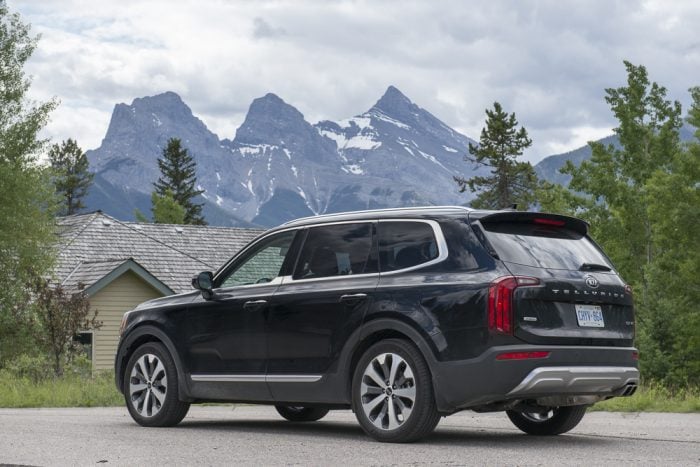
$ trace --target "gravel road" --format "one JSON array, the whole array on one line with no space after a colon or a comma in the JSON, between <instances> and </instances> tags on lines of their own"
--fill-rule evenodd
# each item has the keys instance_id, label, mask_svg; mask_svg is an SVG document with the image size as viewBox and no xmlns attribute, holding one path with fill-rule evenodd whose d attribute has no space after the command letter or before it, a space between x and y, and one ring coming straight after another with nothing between
<instances>
[{"instance_id":1,"label":"gravel road","mask_svg":"<svg viewBox=\"0 0 700 467\"><path fill-rule=\"evenodd\" d=\"M124 408L59 409L0 409L0 464L51 465L327 465L617 465L700 465L700 414L627 414L598 412L587 414L581 424L569 434L545 438L524 435L512 426L504 414L479 414L463 412L442 420L434 434L421 443L398 445L376 443L364 435L350 411L334 411L318 423L298 424L283 421L272 407L252 406L194 406L181 424L176 428L149 429L136 426Z\"/></svg>"}]
</instances>

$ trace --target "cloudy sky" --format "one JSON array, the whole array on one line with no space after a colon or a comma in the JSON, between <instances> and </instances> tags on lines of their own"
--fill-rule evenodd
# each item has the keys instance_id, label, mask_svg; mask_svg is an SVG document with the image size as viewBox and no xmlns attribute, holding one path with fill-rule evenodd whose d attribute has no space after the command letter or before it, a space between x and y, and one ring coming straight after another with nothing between
<instances>
[{"instance_id":1,"label":"cloudy sky","mask_svg":"<svg viewBox=\"0 0 700 467\"><path fill-rule=\"evenodd\" d=\"M610 133L615 123L604 101L604 88L625 84L624 59L646 66L652 79L667 87L671 98L688 104L687 88L700 84L700 3L695 0L655 1L405 1L354 1L96 0L7 0L11 9L20 13L43 38L27 69L33 76L32 96L37 99L58 98L61 103L45 133L55 140L75 137L84 149L96 148L104 136L114 104L170 90L175 91L218 136L232 138L253 99L272 91L300 110L309 121L344 119L367 110L391 84L452 127L476 139L484 122L484 109L497 100L527 128L535 144L525 155L534 162L549 154L570 150Z\"/></svg>"}]
</instances>

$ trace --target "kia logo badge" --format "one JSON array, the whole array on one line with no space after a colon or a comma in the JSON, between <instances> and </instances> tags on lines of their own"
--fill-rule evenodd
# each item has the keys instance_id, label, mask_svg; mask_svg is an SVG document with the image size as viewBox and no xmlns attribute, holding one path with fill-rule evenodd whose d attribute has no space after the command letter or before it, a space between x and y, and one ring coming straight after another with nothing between
<instances>
[{"instance_id":1,"label":"kia logo badge","mask_svg":"<svg viewBox=\"0 0 700 467\"><path fill-rule=\"evenodd\" d=\"M593 288L597 288L599 284L598 280L594 277L590 275L586 275L588 276L585 276L585 282L588 287Z\"/></svg>"}]
</instances>

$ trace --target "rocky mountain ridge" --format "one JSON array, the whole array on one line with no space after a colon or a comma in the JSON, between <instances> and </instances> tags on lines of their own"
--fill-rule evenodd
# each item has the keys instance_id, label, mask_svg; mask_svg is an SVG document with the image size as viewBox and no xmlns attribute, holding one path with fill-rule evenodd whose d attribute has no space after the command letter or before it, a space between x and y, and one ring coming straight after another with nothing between
<instances>
[{"instance_id":1,"label":"rocky mountain ridge","mask_svg":"<svg viewBox=\"0 0 700 467\"><path fill-rule=\"evenodd\" d=\"M211 223L226 225L275 225L295 217L348 210L431 204L463 204L469 198L458 192L452 176L472 173L473 169L462 158L471 139L453 130L427 111L416 105L396 88L391 85L373 107L363 113L340 122L324 121L312 124L293 106L271 93L253 101L244 121L233 139L220 139L198 118L176 93L168 92L154 96L135 99L131 105L116 104L106 136L99 148L86 152L96 179L88 199L88 206L125 219L132 218L134 207L149 213L152 184L158 177L157 160L169 137L179 137L197 162L199 186L204 189L205 215Z\"/></svg>"}]
</instances>

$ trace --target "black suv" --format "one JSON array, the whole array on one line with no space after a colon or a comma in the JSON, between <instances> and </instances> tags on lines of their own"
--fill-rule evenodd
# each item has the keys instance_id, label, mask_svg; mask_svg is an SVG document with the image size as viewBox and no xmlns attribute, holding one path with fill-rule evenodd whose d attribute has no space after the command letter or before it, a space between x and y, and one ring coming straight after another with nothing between
<instances>
[{"instance_id":1,"label":"black suv","mask_svg":"<svg viewBox=\"0 0 700 467\"><path fill-rule=\"evenodd\" d=\"M193 278L194 292L152 300L125 314L115 366L117 385L135 422L147 426L171 426L183 420L191 402L220 401L273 404L284 418L294 421L316 421L333 409L352 408L362 428L377 440L395 442L414 441L432 432L441 417L464 409L505 412L516 426L529 434L552 435L566 432L578 424L590 404L613 397L632 395L639 381L638 354L633 345L635 325L631 292L600 248L587 235L587 224L580 219L550 214L508 211L480 211L457 207L426 207L343 213L296 220L270 230L254 240L216 273L204 272Z\"/></svg>"}]
</instances>

